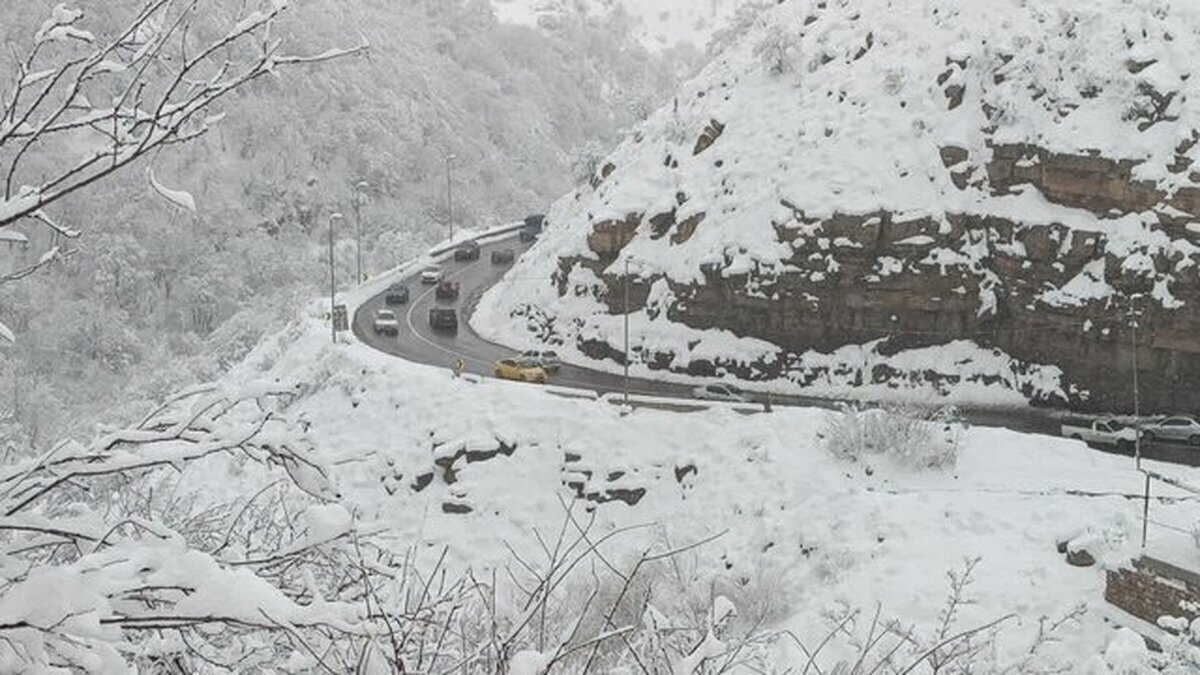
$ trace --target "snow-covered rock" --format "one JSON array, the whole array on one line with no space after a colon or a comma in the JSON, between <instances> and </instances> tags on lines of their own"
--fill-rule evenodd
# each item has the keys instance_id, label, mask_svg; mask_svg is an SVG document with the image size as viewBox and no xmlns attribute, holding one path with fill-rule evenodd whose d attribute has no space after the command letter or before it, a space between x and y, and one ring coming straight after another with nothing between
<instances>
[{"instance_id":1,"label":"snow-covered rock","mask_svg":"<svg viewBox=\"0 0 1200 675\"><path fill-rule=\"evenodd\" d=\"M1200 376L1200 355L1187 346L1200 322L1200 282L1194 221L1200 221L1200 172L1191 168L1200 128L1200 109L1182 104L1200 95L1187 55L1200 47L1200 5L1141 0L966 3L940 0L897 7L886 0L792 1L760 14L745 33L602 162L592 180L554 204L543 239L483 301L473 323L485 335L512 345L561 344L574 360L601 359L615 366L623 353L621 316L630 310L634 368L713 377L725 374L810 386L819 380L886 389L925 388L942 395L969 386L1003 390L1004 396L1118 408L1127 406L1132 342L1125 317L1135 294L1142 294L1163 363L1144 381L1143 400L1162 408L1200 402L1182 397L1171 377ZM843 361L813 376L806 357L874 344L887 356L963 340L1000 355L992 371L964 377L910 357L903 373ZM1027 373L1061 374L1046 386L1026 386Z\"/></svg>"}]
</instances>

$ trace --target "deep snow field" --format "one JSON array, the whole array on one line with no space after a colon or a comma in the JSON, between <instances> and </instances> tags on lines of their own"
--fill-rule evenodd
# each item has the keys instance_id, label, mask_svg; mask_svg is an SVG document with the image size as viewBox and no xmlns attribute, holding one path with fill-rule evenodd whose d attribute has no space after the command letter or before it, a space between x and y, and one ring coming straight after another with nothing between
<instances>
[{"instance_id":1,"label":"deep snow field","mask_svg":"<svg viewBox=\"0 0 1200 675\"><path fill-rule=\"evenodd\" d=\"M230 382L295 380L304 393L288 414L307 425L303 436L329 471L339 501L398 551L417 550L419 560L431 565L445 546L450 569L480 573L512 563L510 551L537 551L535 532L552 534L564 522L563 504L575 495L564 483L581 480L587 493L646 491L634 507L618 500L596 505L597 533L640 523L653 526L614 539L608 554L615 560L650 546L678 545L721 535L687 555L698 579L776 603L775 622L815 641L829 629L828 617L844 607L880 612L930 632L946 600L948 573L979 557L960 624L971 626L1016 613L998 644L1002 655L1026 651L1043 616L1060 617L1083 605L1082 620L1068 624L1048 652L1078 673L1109 673L1094 658L1118 635L1105 621L1103 566L1070 568L1055 548L1057 538L1085 535L1097 540L1108 564L1118 564L1138 549L1140 515L1142 479L1130 459L1091 451L1080 442L986 428L964 429L956 468L921 472L881 460L859 465L833 458L817 438L831 413L803 408L748 414L719 406L696 414L637 409L625 416L610 401L563 398L544 388L465 377L383 355L351 340L332 346L315 304L309 317L264 343L227 377ZM243 496L266 477L230 462L200 465L191 484L214 500ZM1153 505L1153 519L1187 528L1197 515L1196 503L1187 501ZM1150 537L1195 564L1200 552L1168 531L1152 527ZM434 460L453 456L460 449L482 453L474 463L460 457L453 466L457 481L448 485ZM472 509L465 514L443 512L446 504Z\"/></svg>"}]
</instances>

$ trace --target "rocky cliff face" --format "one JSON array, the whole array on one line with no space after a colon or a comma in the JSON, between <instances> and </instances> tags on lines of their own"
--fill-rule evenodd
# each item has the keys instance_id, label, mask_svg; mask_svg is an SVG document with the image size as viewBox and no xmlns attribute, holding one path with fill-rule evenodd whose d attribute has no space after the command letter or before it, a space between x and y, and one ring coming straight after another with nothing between
<instances>
[{"instance_id":1,"label":"rocky cliff face","mask_svg":"<svg viewBox=\"0 0 1200 675\"><path fill-rule=\"evenodd\" d=\"M751 379L782 378L803 385L849 373L855 385L922 381L942 388L968 376L952 367L926 367L910 357L849 365L813 354L836 354L848 345L868 345L883 358L963 340L1006 357L1009 372L972 373L978 384L1015 388L1031 399L1107 411L1132 408L1134 361L1146 410L1200 410L1200 318L1200 173L1192 166L1200 119L1187 102L1200 91L1177 51L1200 32L1200 12L1153 2L1053 2L1033 10L1005 0L977 15L953 2L925 3L930 13L888 18L876 1L848 1L786 4L771 13L743 51L725 55L611 158L590 186L561 201L552 217L555 228L527 265L554 260L553 289L502 288L490 301L493 319L518 304L555 318L560 329L541 336L572 343L594 358L623 359L623 348L604 327L607 315L639 312L646 327L633 358L649 366L707 375L723 369ZM1023 374L1045 364L1061 369L1060 387L1034 387ZM717 333L755 344L722 351L695 345ZM655 339L664 323L679 327L682 340Z\"/></svg>"},{"instance_id":2,"label":"rocky cliff face","mask_svg":"<svg viewBox=\"0 0 1200 675\"><path fill-rule=\"evenodd\" d=\"M1188 383L1200 381L1200 286L1192 260L1200 235L1186 227L1200 212L1194 187L1168 198L1150 186L1129 180L1129 163L1091 156L1059 155L1030 146L998 147L985 169L995 191L1033 188L1055 202L1105 213L1137 214L1150 207L1170 213L1144 225L1145 231L1171 240L1153 253L1120 253L1107 233L1080 231L1059 223L1031 225L1000 217L948 212L940 222L928 217L900 221L890 212L810 218L797 208L791 221L775 225L779 242L792 250L787 272L722 274L727 261L705 267L703 282L670 285L677 302L669 308L669 319L697 329L723 328L781 346L781 357L771 366L731 362L722 365L747 377L788 376L810 383L825 373L806 369L795 357L810 350L832 351L842 346L884 340L883 351L898 352L964 338L1000 350L1025 363L1058 364L1073 387L1067 396L1076 407L1111 411L1131 407L1134 354L1134 311L1139 319L1138 370L1145 407L1163 411L1200 409L1200 395ZM674 221L668 213L647 219L633 213L627 220L597 224L590 242L595 258L563 259L558 279L564 282L577 265L603 271L642 225ZM612 313L623 313L623 276L600 273L606 290L598 295ZM651 280L637 279L632 286L630 310L643 308ZM585 345L596 358L620 358L620 345ZM713 371L713 364L682 361L676 369L701 374ZM867 376L882 384L904 374L882 367ZM676 224L663 233L684 237L693 226ZM946 375L929 374L935 382Z\"/></svg>"}]
</instances>

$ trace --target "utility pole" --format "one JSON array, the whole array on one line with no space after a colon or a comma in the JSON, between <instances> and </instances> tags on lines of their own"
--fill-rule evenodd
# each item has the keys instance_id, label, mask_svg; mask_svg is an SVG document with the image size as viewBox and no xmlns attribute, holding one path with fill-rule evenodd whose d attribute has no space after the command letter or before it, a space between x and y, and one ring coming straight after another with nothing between
<instances>
[{"instance_id":1,"label":"utility pole","mask_svg":"<svg viewBox=\"0 0 1200 675\"><path fill-rule=\"evenodd\" d=\"M630 315L629 298L629 279L630 271L629 258L626 256L624 271L623 295L624 325L624 380L623 384L624 402L625 409L627 410L629 405L629 373L630 355L629 342L630 328L629 319Z\"/></svg>"},{"instance_id":2,"label":"utility pole","mask_svg":"<svg viewBox=\"0 0 1200 675\"><path fill-rule=\"evenodd\" d=\"M362 262L362 234L361 203L362 191L370 187L368 183L364 181L360 181L354 185L354 205L356 221L356 285L363 283Z\"/></svg>"},{"instance_id":3,"label":"utility pole","mask_svg":"<svg viewBox=\"0 0 1200 675\"><path fill-rule=\"evenodd\" d=\"M1139 368L1138 355L1139 348L1137 331L1139 326L1138 317L1138 301L1144 297L1140 294L1132 294L1130 298L1130 320L1132 339L1132 360L1133 372L1132 376L1134 403L1135 429L1135 462L1137 470L1141 470L1141 435L1140 394L1138 372Z\"/></svg>"},{"instance_id":4,"label":"utility pole","mask_svg":"<svg viewBox=\"0 0 1200 675\"><path fill-rule=\"evenodd\" d=\"M447 209L448 213L447 217L449 230L449 239L452 243L454 238L452 188L452 179L451 172L452 162L457 159L456 155L450 154L445 157L446 169Z\"/></svg>"},{"instance_id":5,"label":"utility pole","mask_svg":"<svg viewBox=\"0 0 1200 675\"><path fill-rule=\"evenodd\" d=\"M334 225L335 221L344 219L341 213L332 213L329 219L329 234L328 238L329 252L330 292L330 314L331 336L333 343L336 344L337 329L334 319L334 315L336 304L336 281L334 265Z\"/></svg>"}]
</instances>

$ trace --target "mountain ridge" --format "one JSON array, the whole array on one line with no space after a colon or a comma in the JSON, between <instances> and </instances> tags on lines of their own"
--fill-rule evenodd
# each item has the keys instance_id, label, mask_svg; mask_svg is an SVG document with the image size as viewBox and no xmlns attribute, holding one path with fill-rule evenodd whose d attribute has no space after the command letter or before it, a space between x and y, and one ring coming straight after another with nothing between
<instances>
[{"instance_id":1,"label":"mountain ridge","mask_svg":"<svg viewBox=\"0 0 1200 675\"><path fill-rule=\"evenodd\" d=\"M591 183L566 196L550 211L553 227L513 276L551 275L550 284L502 283L485 298L476 328L508 343L531 344L536 325L525 326L529 306L561 328L557 338L582 356L619 360L623 351L612 317L624 313L625 265L629 266L637 365L700 375L728 373L804 386L842 374L841 384L903 388L914 383L943 392L957 384L954 364L915 364L906 372L889 361L905 351L965 340L976 346L969 363L1009 356L1006 367L979 375L978 382L1035 401L1108 408L1129 408L1133 336L1122 317L1135 294L1144 299L1150 338L1143 360L1151 407L1165 409L1200 404L1174 386L1177 378L1200 373L1200 355L1187 337L1198 323L1196 263L1200 174L1191 168L1200 119L1187 102L1199 92L1185 56L1196 44L1200 11L1156 2L1056 2L1033 7L1014 1L965 6L948 1L901 5L885 0L785 3L763 14L742 40L721 54L601 164Z\"/></svg>"}]
</instances>

